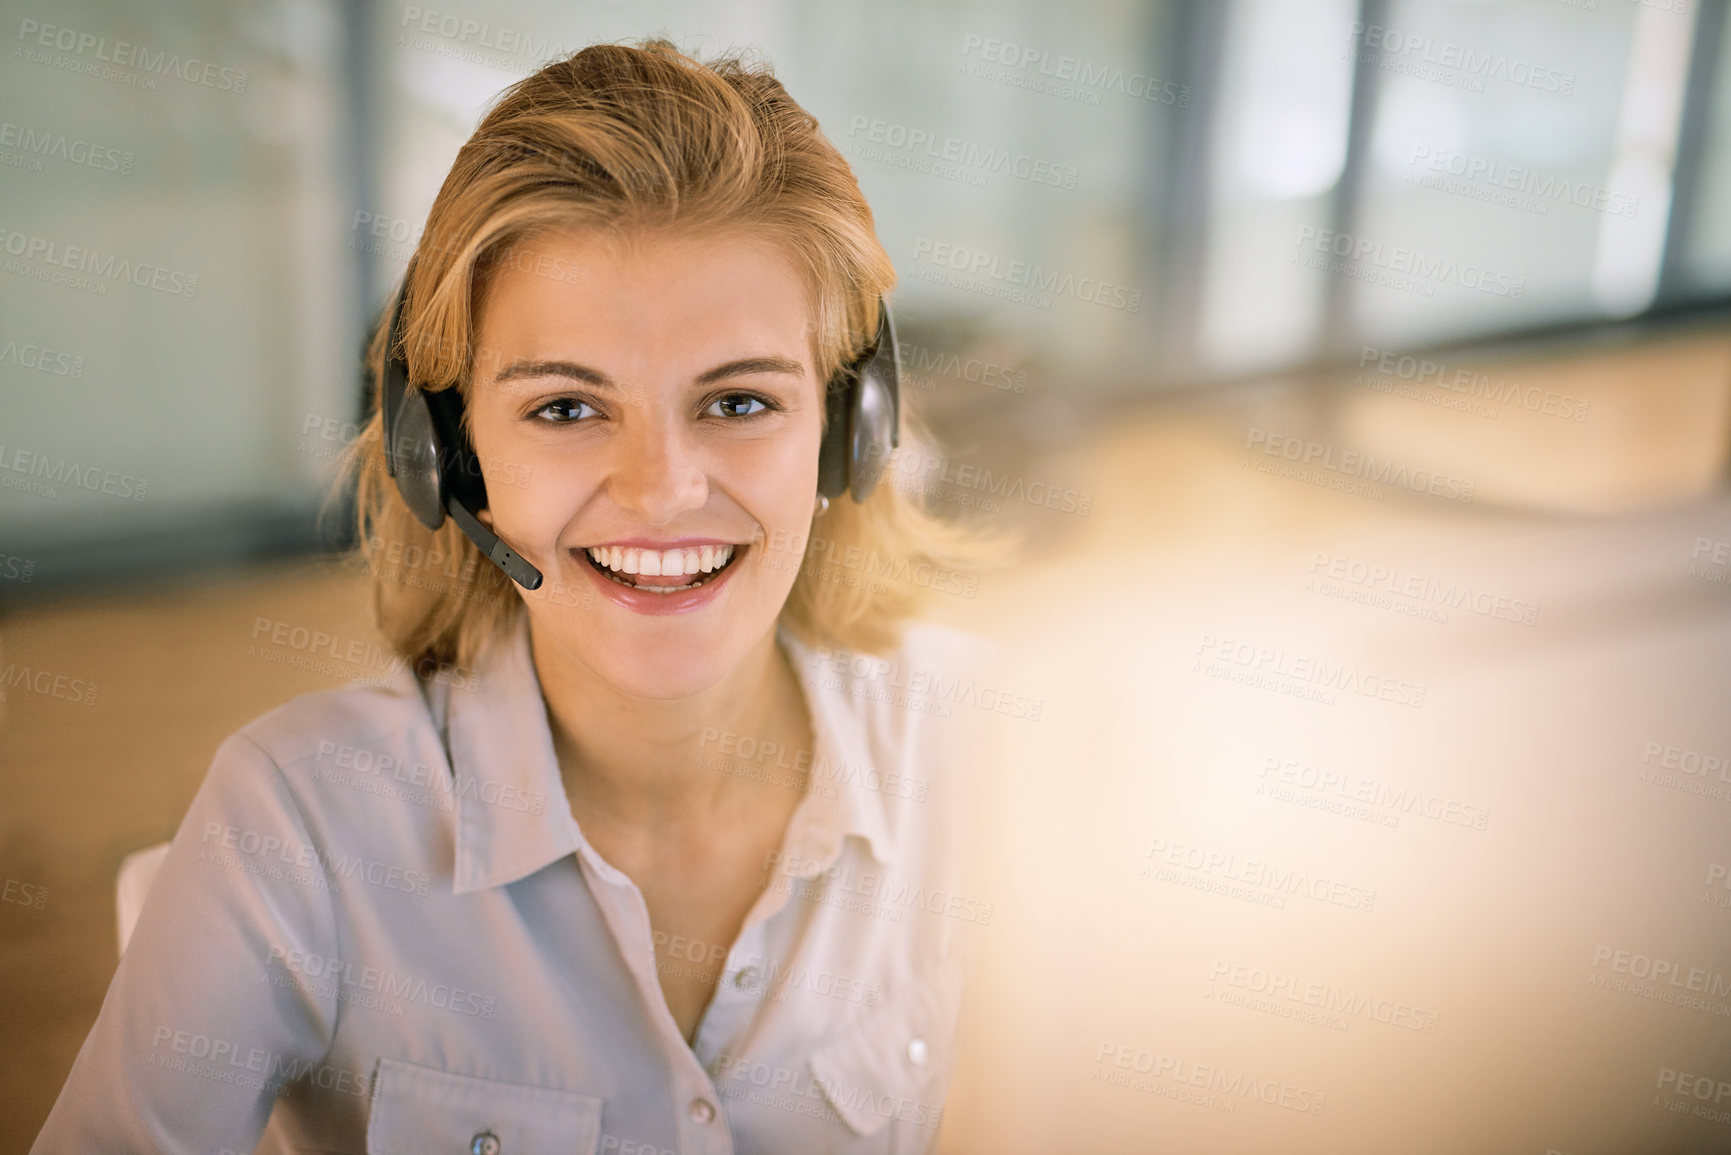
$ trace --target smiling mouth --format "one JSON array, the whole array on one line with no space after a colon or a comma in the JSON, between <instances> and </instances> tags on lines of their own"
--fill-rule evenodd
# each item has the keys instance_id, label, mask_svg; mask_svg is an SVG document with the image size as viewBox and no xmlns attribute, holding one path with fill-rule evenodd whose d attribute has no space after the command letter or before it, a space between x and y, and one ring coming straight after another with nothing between
<instances>
[{"instance_id":1,"label":"smiling mouth","mask_svg":"<svg viewBox=\"0 0 1731 1155\"><path fill-rule=\"evenodd\" d=\"M662 594L681 592L712 583L728 570L749 547L746 543L724 547L727 552L725 559L711 570L683 576L690 579L683 584L644 584L644 580L660 583L666 583L668 576L631 574L614 569L600 561L592 549L586 548L578 551L586 562L609 580L633 590Z\"/></svg>"}]
</instances>

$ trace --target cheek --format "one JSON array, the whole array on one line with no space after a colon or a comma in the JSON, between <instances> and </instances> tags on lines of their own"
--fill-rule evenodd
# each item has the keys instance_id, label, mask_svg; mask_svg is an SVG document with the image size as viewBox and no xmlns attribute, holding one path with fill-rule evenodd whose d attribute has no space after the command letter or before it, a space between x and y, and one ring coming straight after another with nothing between
<instances>
[{"instance_id":1,"label":"cheek","mask_svg":"<svg viewBox=\"0 0 1731 1155\"><path fill-rule=\"evenodd\" d=\"M595 482L570 456L521 454L514 458L485 460L489 503L500 523L533 533L556 535L586 498Z\"/></svg>"},{"instance_id":2,"label":"cheek","mask_svg":"<svg viewBox=\"0 0 1731 1155\"><path fill-rule=\"evenodd\" d=\"M818 455L816 427L797 431L776 440L753 457L748 470L740 477L743 490L750 493L767 518L773 511L779 525L809 515L816 491Z\"/></svg>"},{"instance_id":3,"label":"cheek","mask_svg":"<svg viewBox=\"0 0 1731 1155\"><path fill-rule=\"evenodd\" d=\"M561 476L570 472L570 461L539 451L531 438L524 436L510 419L489 411L475 413L470 434L486 480L488 506L497 526L511 529L527 540L541 531L543 521L561 516L554 496L574 492L575 478Z\"/></svg>"}]
</instances>

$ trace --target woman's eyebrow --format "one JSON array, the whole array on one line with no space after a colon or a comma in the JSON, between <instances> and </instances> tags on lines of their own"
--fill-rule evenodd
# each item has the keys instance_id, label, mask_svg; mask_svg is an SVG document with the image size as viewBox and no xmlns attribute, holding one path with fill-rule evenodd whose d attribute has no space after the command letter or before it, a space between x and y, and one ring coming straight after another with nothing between
<instances>
[{"instance_id":1,"label":"woman's eyebrow","mask_svg":"<svg viewBox=\"0 0 1731 1155\"><path fill-rule=\"evenodd\" d=\"M803 376L805 371L803 363L789 358L777 356L765 356L734 360L709 369L696 378L696 384L706 385L728 377L761 373L777 373Z\"/></svg>"},{"instance_id":2,"label":"woman's eyebrow","mask_svg":"<svg viewBox=\"0 0 1731 1155\"><path fill-rule=\"evenodd\" d=\"M517 361L501 370L494 379L498 383L516 380L546 377L564 377L604 389L618 389L619 385L604 373L572 361ZM738 359L708 369L695 379L697 385L707 385L730 377L763 373L775 373L803 376L806 369L801 361L779 356L762 356Z\"/></svg>"},{"instance_id":3,"label":"woman's eyebrow","mask_svg":"<svg viewBox=\"0 0 1731 1155\"><path fill-rule=\"evenodd\" d=\"M549 377L565 377L604 389L618 389L617 385L611 378L596 370L571 362L569 361L517 361L500 370L495 376L495 382L502 383L516 380Z\"/></svg>"}]
</instances>

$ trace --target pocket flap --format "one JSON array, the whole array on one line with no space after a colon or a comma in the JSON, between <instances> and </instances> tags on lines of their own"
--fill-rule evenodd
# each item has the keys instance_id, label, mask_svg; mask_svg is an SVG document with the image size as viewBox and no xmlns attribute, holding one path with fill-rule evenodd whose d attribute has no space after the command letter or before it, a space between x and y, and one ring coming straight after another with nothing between
<instances>
[{"instance_id":1,"label":"pocket flap","mask_svg":"<svg viewBox=\"0 0 1731 1155\"><path fill-rule=\"evenodd\" d=\"M453 1074L392 1059L381 1059L377 1067L367 1132L367 1155L432 1155L435 1151L467 1154L482 1140L481 1148L504 1155L592 1155L598 1145L603 1099L590 1095ZM490 1132L496 1143L483 1141Z\"/></svg>"},{"instance_id":2,"label":"pocket flap","mask_svg":"<svg viewBox=\"0 0 1731 1155\"><path fill-rule=\"evenodd\" d=\"M941 1106L923 1092L936 1084L928 1081L947 1059L937 1039L928 1037L917 1024L917 1018L883 1014L816 1048L808 1058L814 1080L837 1115L858 1135L872 1135L894 1117L923 1126L934 1125Z\"/></svg>"}]
</instances>

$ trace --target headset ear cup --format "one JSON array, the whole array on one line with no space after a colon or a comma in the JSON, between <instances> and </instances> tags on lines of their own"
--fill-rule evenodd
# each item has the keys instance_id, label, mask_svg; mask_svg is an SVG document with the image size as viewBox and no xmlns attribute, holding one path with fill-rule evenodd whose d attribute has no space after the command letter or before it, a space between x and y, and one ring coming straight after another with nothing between
<instances>
[{"instance_id":1,"label":"headset ear cup","mask_svg":"<svg viewBox=\"0 0 1731 1155\"><path fill-rule=\"evenodd\" d=\"M849 448L851 489L855 502L863 502L875 487L899 441L899 349L892 318L886 301L879 297L880 311L877 338L858 371L852 406Z\"/></svg>"},{"instance_id":2,"label":"headset ear cup","mask_svg":"<svg viewBox=\"0 0 1731 1155\"><path fill-rule=\"evenodd\" d=\"M441 491L442 497L455 497L473 510L485 509L489 503L485 483L478 459L462 427L463 403L457 385L423 394L431 418L439 449Z\"/></svg>"},{"instance_id":3,"label":"headset ear cup","mask_svg":"<svg viewBox=\"0 0 1731 1155\"><path fill-rule=\"evenodd\" d=\"M892 433L896 418L893 403L882 380L869 367L856 386L850 425L850 489L855 502L863 502L875 487L888 461L892 447Z\"/></svg>"},{"instance_id":4,"label":"headset ear cup","mask_svg":"<svg viewBox=\"0 0 1731 1155\"><path fill-rule=\"evenodd\" d=\"M824 497L837 498L849 487L850 426L854 385L849 372L845 367L825 390L826 426L820 449L818 490Z\"/></svg>"},{"instance_id":5,"label":"headset ear cup","mask_svg":"<svg viewBox=\"0 0 1731 1155\"><path fill-rule=\"evenodd\" d=\"M387 471L414 516L429 529L437 529L444 521L444 486L440 469L443 453L426 393L410 387L408 366L402 352L407 290L415 267L412 256L394 307L386 347L386 360L381 398L382 430Z\"/></svg>"},{"instance_id":6,"label":"headset ear cup","mask_svg":"<svg viewBox=\"0 0 1731 1155\"><path fill-rule=\"evenodd\" d=\"M835 498L849 490L856 502L866 500L899 442L899 352L888 304L881 296L877 339L857 360L840 368L825 390L827 428L820 449L818 490L824 497Z\"/></svg>"},{"instance_id":7,"label":"headset ear cup","mask_svg":"<svg viewBox=\"0 0 1731 1155\"><path fill-rule=\"evenodd\" d=\"M395 481L400 494L416 518L429 529L438 529L445 517L441 464L444 452L425 393L419 390L409 390L398 408L386 453L395 466Z\"/></svg>"}]
</instances>

